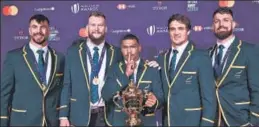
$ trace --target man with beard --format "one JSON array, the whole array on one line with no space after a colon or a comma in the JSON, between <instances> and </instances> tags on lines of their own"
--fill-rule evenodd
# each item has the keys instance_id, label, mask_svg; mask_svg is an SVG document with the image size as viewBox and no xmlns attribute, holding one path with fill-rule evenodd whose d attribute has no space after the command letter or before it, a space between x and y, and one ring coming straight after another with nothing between
<instances>
[{"instance_id":1,"label":"man with beard","mask_svg":"<svg viewBox=\"0 0 259 127\"><path fill-rule=\"evenodd\" d=\"M84 38L77 40L68 48L67 52L64 76L64 86L61 95L61 105L62 109L60 111L60 126L67 126L71 125L80 126L105 126L110 125L107 119L106 112L109 110L106 105L109 105L110 102L104 102L101 96L101 92L104 82L108 68L122 59L122 55L119 48L113 46L107 43L105 36L107 32L106 19L105 15L103 13L94 11L95 12L91 12L88 18L88 23L86 27L88 34L88 38ZM156 67L159 65L151 61L149 66Z\"/></svg>"},{"instance_id":2,"label":"man with beard","mask_svg":"<svg viewBox=\"0 0 259 127\"><path fill-rule=\"evenodd\" d=\"M220 126L238 126L259 125L259 77L258 79L259 71L259 56L258 49L255 45L249 44L237 38L233 33L236 23L233 18L233 13L231 9L226 7L218 8L213 14L213 31L217 39L217 43L214 47L210 49L210 54L212 59L212 63L214 67L215 76L216 82L216 94L218 102L217 113L217 122L214 123Z\"/></svg>"},{"instance_id":3,"label":"man with beard","mask_svg":"<svg viewBox=\"0 0 259 127\"><path fill-rule=\"evenodd\" d=\"M169 18L168 22L168 26L169 34L171 41L171 46L168 50L158 56L158 61L161 68L161 74L165 99L164 122L164 126L211 126L214 124L214 120L216 111L215 82L214 83L213 69L211 63L210 58L206 50L205 51L195 48L192 41L188 39L191 31L191 23L188 17L180 14L174 14Z\"/></svg>"},{"instance_id":4,"label":"man with beard","mask_svg":"<svg viewBox=\"0 0 259 127\"><path fill-rule=\"evenodd\" d=\"M22 47L8 52L3 66L3 72L1 78L1 126L58 126L59 124L58 112L59 106L59 102L63 78L64 62L64 56L48 46L47 40L49 35L49 21L47 17L40 14L36 14L30 18L29 23L29 28L30 42Z\"/></svg>"}]
</instances>

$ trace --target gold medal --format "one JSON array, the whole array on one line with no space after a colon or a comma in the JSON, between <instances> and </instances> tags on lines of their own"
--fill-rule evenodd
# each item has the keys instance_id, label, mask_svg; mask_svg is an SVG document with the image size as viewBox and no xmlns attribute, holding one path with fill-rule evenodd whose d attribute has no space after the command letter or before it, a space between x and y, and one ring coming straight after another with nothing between
<instances>
[{"instance_id":1,"label":"gold medal","mask_svg":"<svg viewBox=\"0 0 259 127\"><path fill-rule=\"evenodd\" d=\"M98 85L99 83L99 79L96 77L94 77L93 82L94 85Z\"/></svg>"}]
</instances>

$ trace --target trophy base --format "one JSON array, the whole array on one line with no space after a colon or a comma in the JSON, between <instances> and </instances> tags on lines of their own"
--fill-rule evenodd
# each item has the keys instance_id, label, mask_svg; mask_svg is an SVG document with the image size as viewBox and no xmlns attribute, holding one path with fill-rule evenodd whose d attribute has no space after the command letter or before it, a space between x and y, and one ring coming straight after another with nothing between
<instances>
[{"instance_id":1,"label":"trophy base","mask_svg":"<svg viewBox=\"0 0 259 127\"><path fill-rule=\"evenodd\" d=\"M141 125L141 121L137 116L137 114L130 114L130 118L126 120L126 125L132 127L142 126Z\"/></svg>"}]
</instances>

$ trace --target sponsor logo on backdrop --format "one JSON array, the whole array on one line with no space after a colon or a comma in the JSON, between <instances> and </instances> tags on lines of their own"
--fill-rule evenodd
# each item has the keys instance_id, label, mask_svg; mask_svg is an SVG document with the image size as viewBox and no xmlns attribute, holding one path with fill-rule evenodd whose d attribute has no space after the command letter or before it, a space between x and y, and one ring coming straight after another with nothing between
<instances>
[{"instance_id":1,"label":"sponsor logo on backdrop","mask_svg":"<svg viewBox=\"0 0 259 127\"><path fill-rule=\"evenodd\" d=\"M163 2L161 1L157 1L157 5L152 7L152 10L157 11L163 11L167 10L167 6L163 5Z\"/></svg>"},{"instance_id":2,"label":"sponsor logo on backdrop","mask_svg":"<svg viewBox=\"0 0 259 127\"><path fill-rule=\"evenodd\" d=\"M213 28L210 26L205 26L207 27L199 26L194 26L193 29L195 32L199 32L205 30L211 30Z\"/></svg>"},{"instance_id":3,"label":"sponsor logo on backdrop","mask_svg":"<svg viewBox=\"0 0 259 127\"><path fill-rule=\"evenodd\" d=\"M127 29L111 29L110 32L114 34L126 33L130 33L131 31L131 29L129 28Z\"/></svg>"},{"instance_id":4,"label":"sponsor logo on backdrop","mask_svg":"<svg viewBox=\"0 0 259 127\"><path fill-rule=\"evenodd\" d=\"M8 5L6 7L5 5L2 9L2 12L4 16L16 16L18 14L18 10L17 6L13 5L9 5L11 6Z\"/></svg>"},{"instance_id":5,"label":"sponsor logo on backdrop","mask_svg":"<svg viewBox=\"0 0 259 127\"><path fill-rule=\"evenodd\" d=\"M83 37L88 37L88 33L86 28L84 27L82 28L80 28L79 32L79 36L85 38Z\"/></svg>"},{"instance_id":6,"label":"sponsor logo on backdrop","mask_svg":"<svg viewBox=\"0 0 259 127\"><path fill-rule=\"evenodd\" d=\"M134 4L127 4L129 5L125 4L118 4L117 7L118 10L123 10L136 8L136 5Z\"/></svg>"},{"instance_id":7,"label":"sponsor logo on backdrop","mask_svg":"<svg viewBox=\"0 0 259 127\"><path fill-rule=\"evenodd\" d=\"M59 30L56 28L52 26L50 28L50 35L49 33L48 41L59 41L60 39L59 34ZM28 40L29 38L29 36L27 35L25 35L24 30L20 29L17 33L18 34L13 37L15 41L22 40Z\"/></svg>"},{"instance_id":8,"label":"sponsor logo on backdrop","mask_svg":"<svg viewBox=\"0 0 259 127\"><path fill-rule=\"evenodd\" d=\"M51 6L53 7L49 7L39 8L34 8L34 11L38 12L51 11L55 11L55 7Z\"/></svg>"},{"instance_id":9,"label":"sponsor logo on backdrop","mask_svg":"<svg viewBox=\"0 0 259 127\"><path fill-rule=\"evenodd\" d=\"M29 38L29 36L24 34L24 30L20 29L19 30L15 36L13 36L13 37L15 41L24 40L28 40Z\"/></svg>"},{"instance_id":10,"label":"sponsor logo on backdrop","mask_svg":"<svg viewBox=\"0 0 259 127\"><path fill-rule=\"evenodd\" d=\"M200 32L204 30L204 31L208 30L212 30L212 27L210 26L199 26L197 25L193 27L193 31L198 32ZM238 27L237 27L233 30L236 32L243 32L244 30L244 28Z\"/></svg>"},{"instance_id":11,"label":"sponsor logo on backdrop","mask_svg":"<svg viewBox=\"0 0 259 127\"><path fill-rule=\"evenodd\" d=\"M252 3L259 4L259 0L253 0Z\"/></svg>"},{"instance_id":12,"label":"sponsor logo on backdrop","mask_svg":"<svg viewBox=\"0 0 259 127\"><path fill-rule=\"evenodd\" d=\"M157 33L167 33L168 32L168 28L165 26L160 26L152 25L148 27L147 26L146 31L149 36L152 36Z\"/></svg>"},{"instance_id":13,"label":"sponsor logo on backdrop","mask_svg":"<svg viewBox=\"0 0 259 127\"><path fill-rule=\"evenodd\" d=\"M229 1L223 0L219 0L219 6L222 7L233 7L235 3L235 1L233 0Z\"/></svg>"},{"instance_id":14,"label":"sponsor logo on backdrop","mask_svg":"<svg viewBox=\"0 0 259 127\"><path fill-rule=\"evenodd\" d=\"M79 13L81 11L98 11L100 6L99 4L82 4L76 3L72 5L71 6L71 12L75 14Z\"/></svg>"},{"instance_id":15,"label":"sponsor logo on backdrop","mask_svg":"<svg viewBox=\"0 0 259 127\"><path fill-rule=\"evenodd\" d=\"M50 28L50 34L48 40L49 41L59 41L60 39L59 35L59 31L56 27L52 26Z\"/></svg>"},{"instance_id":16,"label":"sponsor logo on backdrop","mask_svg":"<svg viewBox=\"0 0 259 127\"><path fill-rule=\"evenodd\" d=\"M190 12L194 12L199 10L198 6L197 8L198 1L187 1L187 11Z\"/></svg>"},{"instance_id":17,"label":"sponsor logo on backdrop","mask_svg":"<svg viewBox=\"0 0 259 127\"><path fill-rule=\"evenodd\" d=\"M77 4L73 4L71 7L72 14L73 13L75 14L78 13L80 8L79 3L75 3Z\"/></svg>"},{"instance_id":18,"label":"sponsor logo on backdrop","mask_svg":"<svg viewBox=\"0 0 259 127\"><path fill-rule=\"evenodd\" d=\"M244 30L244 28L238 28L238 27L233 30L236 32L243 32Z\"/></svg>"},{"instance_id":19,"label":"sponsor logo on backdrop","mask_svg":"<svg viewBox=\"0 0 259 127\"><path fill-rule=\"evenodd\" d=\"M114 34L129 33L131 32L131 29L129 28L125 28L127 29L112 29L108 32L112 32L110 33ZM78 33L80 37L88 37L88 33L86 28L85 27L81 27L83 28L80 28Z\"/></svg>"}]
</instances>

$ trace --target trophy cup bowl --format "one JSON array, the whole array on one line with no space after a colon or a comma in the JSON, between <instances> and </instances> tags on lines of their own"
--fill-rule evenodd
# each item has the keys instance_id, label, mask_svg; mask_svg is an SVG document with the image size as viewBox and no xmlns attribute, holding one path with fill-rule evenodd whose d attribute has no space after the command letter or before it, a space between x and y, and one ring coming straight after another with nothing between
<instances>
[{"instance_id":1,"label":"trophy cup bowl","mask_svg":"<svg viewBox=\"0 0 259 127\"><path fill-rule=\"evenodd\" d=\"M122 92L123 110L125 112L128 114L128 119L126 121L126 125L131 126L139 126L141 123L141 119L140 121L139 115L143 108L143 95L141 90L136 87L137 86L132 83L134 82L131 82L127 88Z\"/></svg>"}]
</instances>

